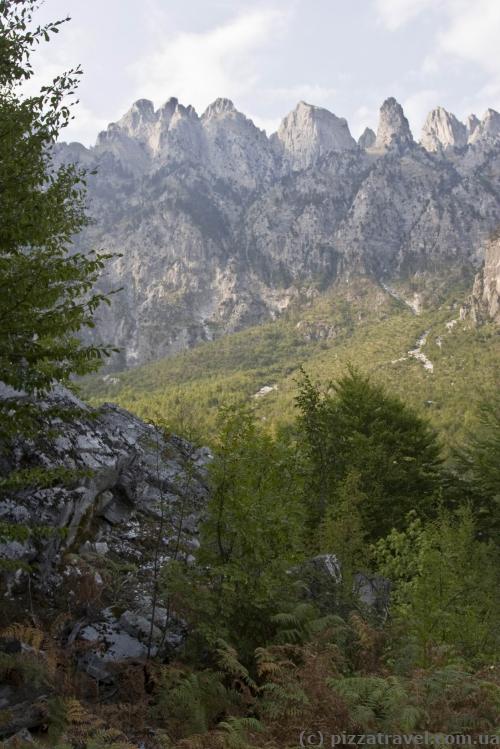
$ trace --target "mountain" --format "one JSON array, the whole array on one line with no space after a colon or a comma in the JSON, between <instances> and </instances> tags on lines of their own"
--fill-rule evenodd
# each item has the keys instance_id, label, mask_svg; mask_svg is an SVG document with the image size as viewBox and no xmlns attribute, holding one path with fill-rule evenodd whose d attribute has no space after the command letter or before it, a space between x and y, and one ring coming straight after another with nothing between
<instances>
[{"instance_id":1,"label":"mountain","mask_svg":"<svg viewBox=\"0 0 500 749\"><path fill-rule=\"evenodd\" d=\"M462 310L462 319L472 318L475 324L491 321L500 324L500 234L491 240L486 249L484 265L476 276L472 292Z\"/></svg>"},{"instance_id":2,"label":"mountain","mask_svg":"<svg viewBox=\"0 0 500 749\"><path fill-rule=\"evenodd\" d=\"M468 138L467 127L462 123L452 114L448 112L442 107L438 107L430 112L423 127L421 139L422 144L428 151L436 151L442 148L446 149L452 147L454 148L466 146Z\"/></svg>"},{"instance_id":3,"label":"mountain","mask_svg":"<svg viewBox=\"0 0 500 749\"><path fill-rule=\"evenodd\" d=\"M56 145L56 162L76 161L98 173L89 177L89 208L94 221L76 241L77 248L102 247L120 254L108 267L102 289L122 288L110 307L100 310L96 336L123 349L112 365L117 369L149 361L281 315L286 308L301 304L322 290L360 275L385 283L417 277L460 274L464 267L477 271L490 235L500 223L500 115L490 109L480 122L472 115L465 126L440 107L428 117L420 145L414 139L401 106L391 97L382 104L377 134L367 130L356 144L345 119L301 101L269 138L226 99L218 99L200 116L173 97L157 110L149 100L138 100L118 122L110 124L91 149L75 143Z\"/></svg>"}]
</instances>

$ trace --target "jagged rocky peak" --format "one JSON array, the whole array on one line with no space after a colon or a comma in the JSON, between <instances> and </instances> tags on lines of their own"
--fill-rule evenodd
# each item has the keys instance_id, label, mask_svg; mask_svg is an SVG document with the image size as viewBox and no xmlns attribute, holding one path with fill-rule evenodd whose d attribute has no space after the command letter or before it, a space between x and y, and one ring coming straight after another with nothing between
<instances>
[{"instance_id":1,"label":"jagged rocky peak","mask_svg":"<svg viewBox=\"0 0 500 749\"><path fill-rule=\"evenodd\" d=\"M381 107L375 145L377 148L385 150L389 148L402 146L411 144L414 142L408 121L401 106L393 96L384 101Z\"/></svg>"},{"instance_id":2,"label":"jagged rocky peak","mask_svg":"<svg viewBox=\"0 0 500 749\"><path fill-rule=\"evenodd\" d=\"M464 147L467 143L467 129L465 125L456 118L456 116L440 106L429 113L422 129L421 144L429 151L437 151L443 149Z\"/></svg>"},{"instance_id":3,"label":"jagged rocky peak","mask_svg":"<svg viewBox=\"0 0 500 749\"><path fill-rule=\"evenodd\" d=\"M204 133L207 156L211 171L218 177L244 188L253 190L261 183L276 175L276 159L270 142L265 133L255 126L253 122L235 108L233 102L226 98L217 98L206 110L200 119Z\"/></svg>"},{"instance_id":4,"label":"jagged rocky peak","mask_svg":"<svg viewBox=\"0 0 500 749\"><path fill-rule=\"evenodd\" d=\"M468 141L480 123L480 121L475 114L470 114L466 120L466 126L468 138Z\"/></svg>"},{"instance_id":5,"label":"jagged rocky peak","mask_svg":"<svg viewBox=\"0 0 500 749\"><path fill-rule=\"evenodd\" d=\"M218 98L208 106L202 116L202 120L207 121L214 117L227 114L238 115L243 116L236 109L232 101L227 98Z\"/></svg>"},{"instance_id":6,"label":"jagged rocky peak","mask_svg":"<svg viewBox=\"0 0 500 749\"><path fill-rule=\"evenodd\" d=\"M132 137L141 137L145 128L150 127L156 120L156 115L152 101L145 99L140 99L133 103L131 107L128 111L117 124L123 130Z\"/></svg>"},{"instance_id":7,"label":"jagged rocky peak","mask_svg":"<svg viewBox=\"0 0 500 749\"><path fill-rule=\"evenodd\" d=\"M500 134L500 113L493 109L489 108L484 115L481 121L477 125L471 135L469 141L471 143L475 143L479 141L496 139Z\"/></svg>"},{"instance_id":8,"label":"jagged rocky peak","mask_svg":"<svg viewBox=\"0 0 500 749\"><path fill-rule=\"evenodd\" d=\"M375 145L376 135L374 131L367 126L361 135L358 140L358 144L360 147L365 149L370 148Z\"/></svg>"},{"instance_id":9,"label":"jagged rocky peak","mask_svg":"<svg viewBox=\"0 0 500 749\"><path fill-rule=\"evenodd\" d=\"M306 168L317 161L320 156L332 151L340 151L356 149L356 142L350 133L347 121L322 108L311 105L301 101L293 111L285 117L272 140L293 170L300 170Z\"/></svg>"}]
</instances>

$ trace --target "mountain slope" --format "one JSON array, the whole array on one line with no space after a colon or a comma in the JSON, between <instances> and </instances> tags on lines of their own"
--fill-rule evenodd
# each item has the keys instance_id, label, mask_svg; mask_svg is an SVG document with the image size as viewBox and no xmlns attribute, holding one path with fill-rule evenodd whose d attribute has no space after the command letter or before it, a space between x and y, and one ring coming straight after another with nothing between
<instances>
[{"instance_id":1,"label":"mountain slope","mask_svg":"<svg viewBox=\"0 0 500 749\"><path fill-rule=\"evenodd\" d=\"M489 394L499 385L500 331L492 322L477 328L473 326L462 303L466 296L466 287L458 285L452 290L437 289L434 298L427 297L427 310L420 314L414 313L423 294L402 288L386 291L368 279L359 279L347 289L334 289L297 308L289 310L280 320L255 327L197 347L190 351L116 375L104 375L84 381L84 394L96 403L112 400L144 417L164 420L174 429L209 441L218 410L222 405L243 400L254 404L261 416L273 424L286 423L292 418L296 379L301 365L314 377L326 382L342 373L349 363L356 365L430 417L435 425L441 428L445 441L450 445L472 425L478 398Z\"/></svg>"},{"instance_id":2,"label":"mountain slope","mask_svg":"<svg viewBox=\"0 0 500 749\"><path fill-rule=\"evenodd\" d=\"M467 144L463 144L463 131L443 109L430 119L422 140L431 150L415 143L400 105L392 98L383 103L376 140L369 135L356 144L345 120L302 101L270 139L226 99L214 101L202 116L172 98L156 111L148 100L139 100L119 122L111 124L91 150L77 144L57 146L58 161L76 160L98 172L89 179L90 210L95 221L77 241L79 248L102 247L122 253L110 266L103 281L104 289L123 287L111 307L100 310L96 336L123 348L113 363L115 370L159 358L278 316L303 296L363 273L386 283L425 272L432 275L453 268L478 266L486 239L500 224L500 117L490 109L481 122L470 119Z\"/></svg>"}]
</instances>

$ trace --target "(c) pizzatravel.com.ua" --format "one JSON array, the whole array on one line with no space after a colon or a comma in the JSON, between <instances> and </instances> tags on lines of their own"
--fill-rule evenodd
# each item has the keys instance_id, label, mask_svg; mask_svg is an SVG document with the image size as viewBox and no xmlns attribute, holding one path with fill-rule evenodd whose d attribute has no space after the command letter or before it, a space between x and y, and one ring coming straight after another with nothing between
<instances>
[{"instance_id":1,"label":"(c) pizzatravel.com.ua","mask_svg":"<svg viewBox=\"0 0 500 749\"><path fill-rule=\"evenodd\" d=\"M345 733L335 734L317 730L304 729L300 733L299 738L300 746L304 748L314 747L369 746L493 746L500 747L500 733L490 734L468 735L436 733L394 734L353 734Z\"/></svg>"}]
</instances>

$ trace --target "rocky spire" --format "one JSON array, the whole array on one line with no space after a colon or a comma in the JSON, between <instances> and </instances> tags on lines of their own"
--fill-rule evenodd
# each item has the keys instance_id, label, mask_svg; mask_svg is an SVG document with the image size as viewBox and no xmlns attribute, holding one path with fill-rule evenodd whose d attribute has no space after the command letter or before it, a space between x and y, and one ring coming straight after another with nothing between
<instances>
[{"instance_id":1,"label":"rocky spire","mask_svg":"<svg viewBox=\"0 0 500 749\"><path fill-rule=\"evenodd\" d=\"M366 149L372 147L375 143L376 139L376 135L374 131L367 126L361 135L358 140L358 145L362 148Z\"/></svg>"},{"instance_id":2,"label":"rocky spire","mask_svg":"<svg viewBox=\"0 0 500 749\"><path fill-rule=\"evenodd\" d=\"M468 138L468 141L480 123L480 121L475 114L470 114L467 118L466 122L466 126Z\"/></svg>"},{"instance_id":3,"label":"rocky spire","mask_svg":"<svg viewBox=\"0 0 500 749\"><path fill-rule=\"evenodd\" d=\"M385 150L394 146L398 147L414 143L407 118L405 116L402 108L395 98L391 97L384 101L380 110L380 114L375 146Z\"/></svg>"},{"instance_id":4,"label":"rocky spire","mask_svg":"<svg viewBox=\"0 0 500 749\"><path fill-rule=\"evenodd\" d=\"M306 168L317 161L319 157L329 152L349 150L356 148L356 142L352 137L346 120L337 116L325 109L307 104L301 101L293 111L284 118L274 139L276 145L292 168L298 170Z\"/></svg>"},{"instance_id":5,"label":"rocky spire","mask_svg":"<svg viewBox=\"0 0 500 749\"><path fill-rule=\"evenodd\" d=\"M206 108L201 118L201 122L205 137L206 155L211 169L216 176L229 182L251 190L275 175L276 161L270 142L265 133L255 126L253 122L235 108L234 104L228 98L219 98Z\"/></svg>"},{"instance_id":6,"label":"rocky spire","mask_svg":"<svg viewBox=\"0 0 500 749\"><path fill-rule=\"evenodd\" d=\"M230 99L226 98L217 98L214 102L209 105L203 114L202 117L203 120L207 120L211 118L225 113L234 114L238 114L238 113L233 103Z\"/></svg>"},{"instance_id":7,"label":"rocky spire","mask_svg":"<svg viewBox=\"0 0 500 749\"><path fill-rule=\"evenodd\" d=\"M486 112L481 120L472 133L469 140L470 143L475 143L479 141L494 139L500 136L500 113L490 108Z\"/></svg>"},{"instance_id":8,"label":"rocky spire","mask_svg":"<svg viewBox=\"0 0 500 749\"><path fill-rule=\"evenodd\" d=\"M467 140L467 127L461 122L451 113L440 106L430 112L423 126L421 138L421 144L429 151L436 151L449 148L466 146Z\"/></svg>"},{"instance_id":9,"label":"rocky spire","mask_svg":"<svg viewBox=\"0 0 500 749\"><path fill-rule=\"evenodd\" d=\"M156 120L156 115L152 101L145 99L140 99L133 103L131 107L121 119L116 123L117 127L131 137L142 139L147 135L149 130Z\"/></svg>"}]
</instances>

